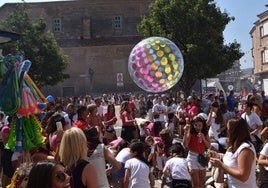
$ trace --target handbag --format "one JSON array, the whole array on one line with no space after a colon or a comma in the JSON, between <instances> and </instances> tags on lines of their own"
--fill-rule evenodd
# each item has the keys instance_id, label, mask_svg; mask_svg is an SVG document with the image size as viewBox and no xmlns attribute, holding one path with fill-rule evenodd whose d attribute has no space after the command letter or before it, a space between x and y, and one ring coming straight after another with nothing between
<instances>
[{"instance_id":1,"label":"handbag","mask_svg":"<svg viewBox=\"0 0 268 188\"><path fill-rule=\"evenodd\" d=\"M109 132L105 130L104 135L104 136L107 140L107 142L110 142L116 139L116 135L113 133Z\"/></svg>"},{"instance_id":2,"label":"handbag","mask_svg":"<svg viewBox=\"0 0 268 188\"><path fill-rule=\"evenodd\" d=\"M208 165L209 159L210 158L208 158L202 153L200 154L198 154L198 162L204 167L206 167Z\"/></svg>"},{"instance_id":3,"label":"handbag","mask_svg":"<svg viewBox=\"0 0 268 188\"><path fill-rule=\"evenodd\" d=\"M256 135L254 135L254 137L256 140L256 149L258 153L261 151L263 145L263 141Z\"/></svg>"},{"instance_id":4,"label":"handbag","mask_svg":"<svg viewBox=\"0 0 268 188\"><path fill-rule=\"evenodd\" d=\"M216 183L224 183L224 170L222 168L216 167L213 166L211 170L211 175Z\"/></svg>"},{"instance_id":5,"label":"handbag","mask_svg":"<svg viewBox=\"0 0 268 188\"><path fill-rule=\"evenodd\" d=\"M209 158L207 156L206 157L204 153L199 153L197 158L198 162L202 165L201 166L205 167L208 166ZM199 152L201 152L200 149L199 144L198 146Z\"/></svg>"}]
</instances>

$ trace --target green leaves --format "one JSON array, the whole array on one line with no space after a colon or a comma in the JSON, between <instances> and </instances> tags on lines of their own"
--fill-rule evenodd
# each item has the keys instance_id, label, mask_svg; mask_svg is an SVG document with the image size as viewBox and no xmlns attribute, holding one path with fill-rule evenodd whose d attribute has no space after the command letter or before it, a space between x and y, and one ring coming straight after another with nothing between
<instances>
[{"instance_id":1,"label":"green leaves","mask_svg":"<svg viewBox=\"0 0 268 188\"><path fill-rule=\"evenodd\" d=\"M55 85L70 76L64 72L69 64L68 58L57 44L57 43L53 34L47 30L46 25L43 19L40 19L36 21L33 21L28 18L27 10L25 8L23 4L18 4L15 11L11 12L8 18L0 23L0 27L6 30L22 34L22 38L15 42L4 45L3 50L3 55L6 55L15 51L15 50L19 50L23 55L25 59L29 59L32 63L31 70L30 68L29 74L35 82L39 87L46 85Z\"/></svg>"},{"instance_id":2,"label":"green leaves","mask_svg":"<svg viewBox=\"0 0 268 188\"><path fill-rule=\"evenodd\" d=\"M150 7L150 15L143 18L141 22L138 26L138 32L145 38L155 36L166 37L175 43L180 49L184 57L185 69L181 80L178 84L186 91L191 89L196 80L204 78L213 77L231 67L234 61L240 59L243 55L240 51L240 44L235 42L227 45L224 44L223 32L227 24L235 18L229 17L226 12L222 13L212 0L156 0L154 4Z\"/></svg>"}]
</instances>

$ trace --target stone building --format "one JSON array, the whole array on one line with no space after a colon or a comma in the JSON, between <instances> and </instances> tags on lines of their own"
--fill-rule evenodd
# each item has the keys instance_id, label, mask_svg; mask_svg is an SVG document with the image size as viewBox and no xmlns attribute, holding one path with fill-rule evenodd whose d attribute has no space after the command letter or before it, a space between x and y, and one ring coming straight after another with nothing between
<instances>
[{"instance_id":1,"label":"stone building","mask_svg":"<svg viewBox=\"0 0 268 188\"><path fill-rule=\"evenodd\" d=\"M262 83L263 85L264 80L268 79L268 10L258 15L258 20L254 23L254 27L251 29L250 34L252 38L252 43L253 45L252 50L252 54L254 62L254 68L253 73L255 74L254 83ZM268 9L268 4L266 6Z\"/></svg>"},{"instance_id":2,"label":"stone building","mask_svg":"<svg viewBox=\"0 0 268 188\"><path fill-rule=\"evenodd\" d=\"M234 90L236 92L241 90L242 89L241 76L241 72L242 72L240 68L241 65L239 60L238 60L234 62L232 68L229 69L223 72L217 76L219 79L225 91L232 90Z\"/></svg>"},{"instance_id":3,"label":"stone building","mask_svg":"<svg viewBox=\"0 0 268 188\"><path fill-rule=\"evenodd\" d=\"M45 87L41 88L45 95L50 94L57 96L78 96L95 93L131 91L141 91L131 79L128 72L128 57L133 47L142 39L137 32L137 24L140 23L142 16L148 14L149 10L149 5L154 0L82 0L78 1L69 1L30 3L25 4L27 8L30 19L44 19L49 30L53 32L59 45L69 58L70 64L67 70L70 78L59 84L54 87ZM13 10L16 4L12 3L8 3L0 7L0 18L7 17L8 13Z\"/></svg>"}]
</instances>

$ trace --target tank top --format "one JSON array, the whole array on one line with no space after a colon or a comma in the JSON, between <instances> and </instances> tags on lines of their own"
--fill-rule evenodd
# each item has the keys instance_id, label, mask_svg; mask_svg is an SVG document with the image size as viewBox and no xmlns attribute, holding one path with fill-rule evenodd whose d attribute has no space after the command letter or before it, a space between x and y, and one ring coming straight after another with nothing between
<instances>
[{"instance_id":1,"label":"tank top","mask_svg":"<svg viewBox=\"0 0 268 188\"><path fill-rule=\"evenodd\" d=\"M106 173L106 164L104 156L104 144L98 144L98 145L94 151L88 159L88 160L95 168L97 172L98 178L98 183L100 188L108 188L110 187L108 181Z\"/></svg>"},{"instance_id":2,"label":"tank top","mask_svg":"<svg viewBox=\"0 0 268 188\"><path fill-rule=\"evenodd\" d=\"M237 160L240 153L244 148L247 148L251 150L254 154L254 159L252 163L247 165L251 165L251 171L248 180L244 181L246 182L241 182L241 181L227 174L227 177L228 187L243 188L257 188L256 180L256 176L255 172L256 168L256 154L255 149L252 143L247 143L245 142L241 144L237 150L233 153L227 150L227 151L224 156L223 159L224 164L232 168L237 168L238 162Z\"/></svg>"},{"instance_id":3,"label":"tank top","mask_svg":"<svg viewBox=\"0 0 268 188\"><path fill-rule=\"evenodd\" d=\"M189 141L189 146L188 146L190 151L197 153L204 153L206 149L205 145L203 141L201 143L198 141L199 139L197 135L193 134L191 134L190 143Z\"/></svg>"},{"instance_id":4,"label":"tank top","mask_svg":"<svg viewBox=\"0 0 268 188\"><path fill-rule=\"evenodd\" d=\"M84 160L79 160L81 161L78 161L76 166L73 165L71 168L71 187L74 188L86 188L86 185L83 184L82 179L82 174L83 170L87 164L88 164L90 163Z\"/></svg>"}]
</instances>

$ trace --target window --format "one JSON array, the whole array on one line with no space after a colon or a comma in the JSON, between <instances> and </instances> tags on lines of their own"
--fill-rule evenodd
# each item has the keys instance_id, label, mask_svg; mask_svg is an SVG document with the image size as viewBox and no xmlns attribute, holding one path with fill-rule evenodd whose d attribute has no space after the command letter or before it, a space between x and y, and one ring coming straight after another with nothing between
<instances>
[{"instance_id":1,"label":"window","mask_svg":"<svg viewBox=\"0 0 268 188\"><path fill-rule=\"evenodd\" d=\"M268 49L266 49L261 52L262 58L262 62L263 64L267 64L268 62Z\"/></svg>"},{"instance_id":2,"label":"window","mask_svg":"<svg viewBox=\"0 0 268 188\"><path fill-rule=\"evenodd\" d=\"M264 22L263 23L263 24L260 28L261 37L268 35L268 20Z\"/></svg>"},{"instance_id":3,"label":"window","mask_svg":"<svg viewBox=\"0 0 268 188\"><path fill-rule=\"evenodd\" d=\"M53 31L56 32L60 32L61 30L61 20L58 18L57 18L53 20Z\"/></svg>"},{"instance_id":4,"label":"window","mask_svg":"<svg viewBox=\"0 0 268 188\"><path fill-rule=\"evenodd\" d=\"M121 20L121 16L115 16L114 19L114 26L116 29L120 29L122 26Z\"/></svg>"}]
</instances>

